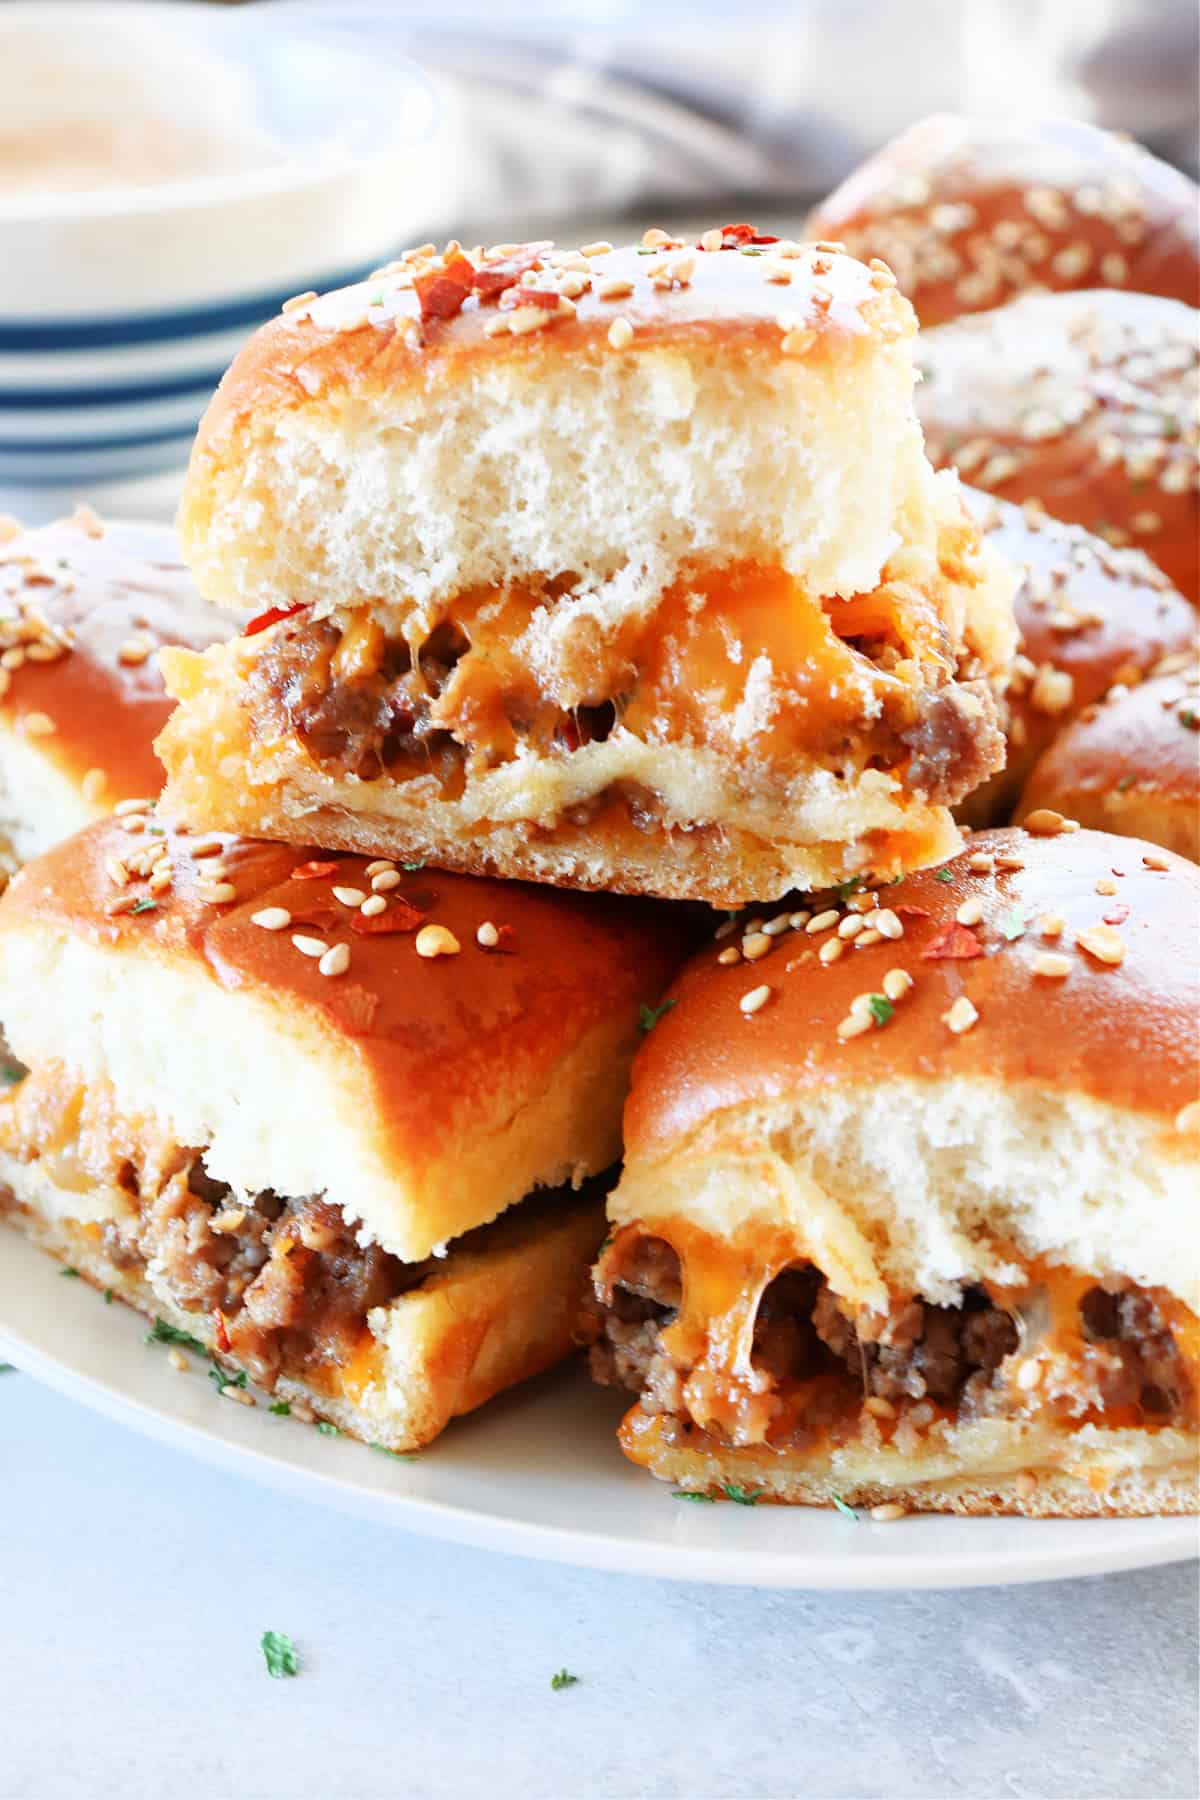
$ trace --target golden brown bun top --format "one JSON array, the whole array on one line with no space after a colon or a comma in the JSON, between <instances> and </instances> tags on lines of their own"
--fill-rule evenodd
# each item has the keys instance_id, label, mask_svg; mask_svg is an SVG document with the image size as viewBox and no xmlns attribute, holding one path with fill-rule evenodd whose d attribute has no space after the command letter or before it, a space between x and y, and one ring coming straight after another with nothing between
<instances>
[{"instance_id":1,"label":"golden brown bun top","mask_svg":"<svg viewBox=\"0 0 1200 1800\"><path fill-rule=\"evenodd\" d=\"M1136 806L1139 797L1168 798L1177 801L1194 814L1200 809L1200 675L1193 657L1189 663L1090 708L1062 734L1034 772L1022 804L1022 811L1040 803L1036 796L1045 791L1094 795L1117 793L1126 796L1125 806Z\"/></svg>"},{"instance_id":2,"label":"golden brown bun top","mask_svg":"<svg viewBox=\"0 0 1200 1800\"><path fill-rule=\"evenodd\" d=\"M102 521L84 507L69 519L27 532L10 523L0 535L0 651L24 654L0 679L0 719L23 731L75 783L93 770L103 772L105 783L94 780L98 798L114 801L158 793L164 774L151 747L172 709L154 655L165 644L201 649L230 636L233 622L201 600L182 561L174 532L165 526Z\"/></svg>"},{"instance_id":3,"label":"golden brown bun top","mask_svg":"<svg viewBox=\"0 0 1200 1800\"><path fill-rule=\"evenodd\" d=\"M1170 1124L1197 1096L1196 1025L1200 1004L1196 945L1200 868L1139 841L1083 831L1047 836L1005 829L976 834L952 862L879 891L879 902L903 928L898 941L884 937L860 950L849 940L839 960L824 966L818 951L838 930L785 932L762 959L722 965L717 958L741 941L740 930L700 952L671 987L672 1006L653 1029L637 1057L625 1124L627 1158L652 1161L668 1155L698 1126L724 1109L848 1084L862 1088L889 1079L1019 1084L1157 1117ZM882 1022L846 1038L838 1034L859 995L875 995ZM906 970L914 984L905 996L884 1004L886 975ZM1047 954L1066 958L1066 977L1039 971ZM746 1014L740 1002L764 985L769 991L760 1009ZM978 903L983 914L977 924L959 925L955 914ZM966 1001L979 1015L966 1029L952 1029L970 1016Z\"/></svg>"},{"instance_id":4,"label":"golden brown bun top","mask_svg":"<svg viewBox=\"0 0 1200 1800\"><path fill-rule=\"evenodd\" d=\"M98 822L24 867L0 903L0 932L62 930L114 954L198 968L227 990L257 989L286 1029L299 1017L355 1044L367 1093L399 1139L434 1129L438 1119L498 1085L522 1104L588 1030L625 1010L635 1030L640 1004L652 1004L695 936L676 909L418 869L384 875L386 908L367 919L334 890L372 894L371 860L212 834L183 835L149 815L148 825L132 833L118 817ZM348 967L328 975L292 942L295 935L349 948ZM459 952L428 959L418 952L419 930L426 925L452 933ZM173 884L157 894L143 874L169 858ZM483 949L476 934L485 921L495 925L499 943ZM271 909L286 909L286 928L269 929Z\"/></svg>"},{"instance_id":5,"label":"golden brown bun top","mask_svg":"<svg viewBox=\"0 0 1200 1800\"><path fill-rule=\"evenodd\" d=\"M1037 500L1055 518L1080 524L1116 548L1131 545L1145 551L1193 605L1200 602L1200 313L1171 300L1130 293L1031 294L1004 307L921 334L916 357L924 376L915 395L930 457L938 466L951 465L970 483L1011 501Z\"/></svg>"},{"instance_id":6,"label":"golden brown bun top","mask_svg":"<svg viewBox=\"0 0 1200 1800\"><path fill-rule=\"evenodd\" d=\"M407 253L362 283L321 296L300 296L252 337L227 372L200 426L180 520L185 543L192 523L195 493L206 465L220 458L238 422L247 412L304 405L319 394L452 381L480 359L519 359L528 366L546 358L619 355L622 343L609 335L617 321L626 322L638 344L686 344L692 349L812 358L856 358L880 342L915 332L915 318L885 267L868 268L831 246L776 239L739 224L705 233L697 243L650 230L640 246L569 249L544 241L467 250L453 243L440 253L431 245Z\"/></svg>"},{"instance_id":7,"label":"golden brown bun top","mask_svg":"<svg viewBox=\"0 0 1200 1800\"><path fill-rule=\"evenodd\" d=\"M912 126L859 168L811 216L806 227L813 235L842 240L852 255L887 259L925 327L1005 303L1030 288L1060 290L1093 287L1123 288L1200 305L1200 194L1192 180L1123 138L1083 122L1053 119L1015 123L939 114Z\"/></svg>"},{"instance_id":8,"label":"golden brown bun top","mask_svg":"<svg viewBox=\"0 0 1200 1800\"><path fill-rule=\"evenodd\" d=\"M1014 603L1023 663L1019 666L1016 693L1021 696L1046 664L1071 676L1071 712L1101 698L1115 682L1133 683L1152 671L1165 655L1185 651L1197 640L1197 614L1157 566L1138 550L1115 548L1083 529L1052 518L1031 502L1025 509L965 486L964 498L991 545L1022 572Z\"/></svg>"}]
</instances>

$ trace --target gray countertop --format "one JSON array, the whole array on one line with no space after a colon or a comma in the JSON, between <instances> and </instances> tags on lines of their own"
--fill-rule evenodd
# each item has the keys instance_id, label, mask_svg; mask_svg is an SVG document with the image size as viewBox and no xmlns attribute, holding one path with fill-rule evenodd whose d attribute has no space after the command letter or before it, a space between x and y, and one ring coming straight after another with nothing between
<instances>
[{"instance_id":1,"label":"gray countertop","mask_svg":"<svg viewBox=\"0 0 1200 1800\"><path fill-rule=\"evenodd\" d=\"M598 1797L865 1797L1192 1800L1198 1791L1195 1564L1061 1584L904 1595L771 1594L586 1573L430 1542L273 1495L122 1430L13 1372L0 1380L0 1800L378 1800L395 1795L571 1800ZM269 1680L258 1647L266 1628L290 1633L303 1661L296 1680ZM579 1684L555 1693L549 1677L565 1665Z\"/></svg>"}]
</instances>

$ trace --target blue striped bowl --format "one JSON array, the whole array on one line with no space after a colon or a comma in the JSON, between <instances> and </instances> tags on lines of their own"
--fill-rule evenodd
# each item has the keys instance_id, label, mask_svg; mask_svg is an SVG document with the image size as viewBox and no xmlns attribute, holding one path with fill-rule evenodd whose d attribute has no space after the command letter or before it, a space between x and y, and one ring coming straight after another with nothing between
<instances>
[{"instance_id":1,"label":"blue striped bowl","mask_svg":"<svg viewBox=\"0 0 1200 1800\"><path fill-rule=\"evenodd\" d=\"M151 108L167 93L174 114L193 96L188 123L245 119L272 149L268 159L241 170L166 183L68 192L0 191L0 487L26 489L91 486L145 476L182 464L211 391L245 336L295 292L350 283L447 216L454 165L447 112L408 65L321 29L320 14L265 7L220 9L173 0L54 5L9 0L0 9L0 113L7 136L24 122L32 143L55 105L60 126L77 116L94 129L116 105L130 106L130 82L142 73ZM48 104L40 73L53 64L56 88Z\"/></svg>"}]
</instances>

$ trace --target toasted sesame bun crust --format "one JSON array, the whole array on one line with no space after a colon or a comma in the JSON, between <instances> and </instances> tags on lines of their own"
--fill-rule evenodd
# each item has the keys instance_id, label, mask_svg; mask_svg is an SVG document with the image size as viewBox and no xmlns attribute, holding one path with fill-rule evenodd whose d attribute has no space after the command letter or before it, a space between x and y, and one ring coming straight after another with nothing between
<instances>
[{"instance_id":1,"label":"toasted sesame bun crust","mask_svg":"<svg viewBox=\"0 0 1200 1800\"><path fill-rule=\"evenodd\" d=\"M25 651L19 666L0 668L0 840L7 839L18 859L33 856L127 798L155 795L164 774L151 746L172 710L154 656L165 643L198 650L231 635L235 622L201 601L180 558L175 534L165 527L99 519L84 508L72 517L37 530L0 532L0 653Z\"/></svg>"},{"instance_id":2,"label":"toasted sesame bun crust","mask_svg":"<svg viewBox=\"0 0 1200 1800\"><path fill-rule=\"evenodd\" d=\"M1037 760L1059 734L1116 683L1132 685L1153 672L1164 657L1187 652L1196 639L1196 612L1143 551L1115 548L1081 528L1051 518L1032 503L1022 508L967 487L963 496L987 540L1021 575L1013 606L1019 635L1018 655L1002 699L1007 753L1006 767L967 798L955 815L976 827L1007 821ZM1153 833L1137 830L1132 833L1160 841Z\"/></svg>"},{"instance_id":3,"label":"toasted sesame bun crust","mask_svg":"<svg viewBox=\"0 0 1200 1800\"><path fill-rule=\"evenodd\" d=\"M247 841L224 841L219 873L194 836L130 834L115 820L98 824L24 869L0 904L0 986L12 1049L32 1069L57 1059L89 1080L107 1079L126 1110L160 1119L180 1144L206 1147L207 1168L241 1193L324 1194L372 1240L408 1262L498 1214L536 1186L579 1180L608 1166L619 1152L620 1109L639 1028L639 1004L652 1004L687 947L687 924L664 910L441 874L385 875L387 908L370 920L332 890L373 892L366 858L348 858L307 880L305 852ZM154 893L152 910L111 912L152 898L145 879L113 880L114 857L148 871L170 857L173 885ZM328 974L292 943L293 935L341 948ZM415 928L426 920L459 949L429 958ZM268 930L254 916L286 908L288 926ZM498 928L495 948L481 948L476 931L489 920Z\"/></svg>"},{"instance_id":4,"label":"toasted sesame bun crust","mask_svg":"<svg viewBox=\"0 0 1200 1800\"><path fill-rule=\"evenodd\" d=\"M1034 768L1021 800L1018 817L1045 806L1068 813L1087 825L1129 837L1142 838L1200 863L1200 680L1193 665L1160 677L1087 709L1053 743Z\"/></svg>"},{"instance_id":5,"label":"toasted sesame bun crust","mask_svg":"<svg viewBox=\"0 0 1200 1800\"><path fill-rule=\"evenodd\" d=\"M559 1210L519 1206L469 1247L456 1248L419 1285L369 1315L374 1346L369 1380L338 1379L340 1371L328 1367L320 1384L283 1372L275 1383L273 1399L308 1406L312 1413L365 1442L401 1453L435 1439L452 1419L476 1409L499 1392L550 1367L574 1350L573 1328L590 1258L603 1234L603 1204L588 1197L567 1197ZM47 1191L34 1166L16 1164L0 1155L0 1219L149 1318L162 1319L217 1353L214 1324L209 1314L180 1308L151 1269L111 1260L94 1228L80 1226L70 1217L71 1195L62 1194L47 1208ZM18 1204L4 1205L5 1187Z\"/></svg>"},{"instance_id":6,"label":"toasted sesame bun crust","mask_svg":"<svg viewBox=\"0 0 1200 1800\"><path fill-rule=\"evenodd\" d=\"M783 933L764 957L720 964L736 935L700 952L668 992L674 1002L640 1050L625 1116L626 1168L609 1206L615 1222L680 1217L708 1233L752 1246L769 1227L771 1261L818 1258L842 1291L875 1306L890 1291L940 1297L1003 1267L1008 1250L1164 1287L1200 1311L1200 1264L1187 1195L1195 1182L1200 1077L1194 1047L1200 985L1194 950L1200 869L1148 845L1086 831L1039 837L1023 830L979 833L943 871L926 871L880 893L893 933L824 965L818 955L838 925ZM890 970L906 971L914 985L891 1004L884 1026L839 1036L860 995L884 996ZM765 986L763 1004L747 1015L741 1003ZM964 905L981 920L966 927L956 917Z\"/></svg>"},{"instance_id":7,"label":"toasted sesame bun crust","mask_svg":"<svg viewBox=\"0 0 1200 1800\"><path fill-rule=\"evenodd\" d=\"M1196 419L1200 385L1200 318L1194 308L1154 296L1095 291L1071 295L1031 295L975 318L961 319L921 335L916 356L925 378L916 395L929 453L937 465L952 464L972 484L1012 501L1039 500L1050 515L1083 526L1113 545L1141 548L1193 604L1200 604L1200 446Z\"/></svg>"},{"instance_id":8,"label":"toasted sesame bun crust","mask_svg":"<svg viewBox=\"0 0 1200 1800\"><path fill-rule=\"evenodd\" d=\"M809 235L840 240L854 257L886 259L926 328L963 314L998 307L1031 288L1062 290L1104 286L1200 304L1200 194L1191 179L1126 140L1084 122L1055 119L1015 123L938 114L913 125L855 171L807 220Z\"/></svg>"}]
</instances>

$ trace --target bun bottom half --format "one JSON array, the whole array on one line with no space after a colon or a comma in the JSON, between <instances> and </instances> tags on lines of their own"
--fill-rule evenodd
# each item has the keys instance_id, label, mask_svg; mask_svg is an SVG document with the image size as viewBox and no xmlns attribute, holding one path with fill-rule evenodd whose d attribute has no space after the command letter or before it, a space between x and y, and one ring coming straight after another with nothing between
<instances>
[{"instance_id":1,"label":"bun bottom half","mask_svg":"<svg viewBox=\"0 0 1200 1800\"><path fill-rule=\"evenodd\" d=\"M733 1489L762 1503L828 1507L838 1501L856 1510L894 1503L909 1512L1028 1517L1125 1517L1200 1513L1200 1449L1193 1434L1173 1427L1155 1431L1085 1425L1072 1432L1020 1422L991 1419L942 1427L917 1454L852 1446L789 1454L760 1446L729 1447L680 1418L646 1412L639 1403L628 1412L618 1433L621 1447L632 1461L683 1492L717 1497Z\"/></svg>"},{"instance_id":2,"label":"bun bottom half","mask_svg":"<svg viewBox=\"0 0 1200 1800\"><path fill-rule=\"evenodd\" d=\"M571 1198L549 1210L539 1204L521 1205L450 1253L420 1284L368 1315L369 1339L345 1368L322 1367L308 1376L282 1369L272 1388L273 1400L299 1404L358 1440L396 1452L418 1449L435 1439L454 1417L473 1411L500 1392L553 1366L576 1349L574 1330L589 1263L604 1229L602 1202L592 1196ZM201 1343L216 1363L236 1369L236 1359L221 1352L214 1320L206 1313L182 1309L155 1279L153 1267L116 1260L107 1251L100 1226L71 1219L46 1201L45 1183L9 1158L0 1157L0 1221L149 1319L162 1321ZM64 1204L70 1198L60 1190L54 1199ZM33 1205L35 1186L43 1205Z\"/></svg>"}]
</instances>

